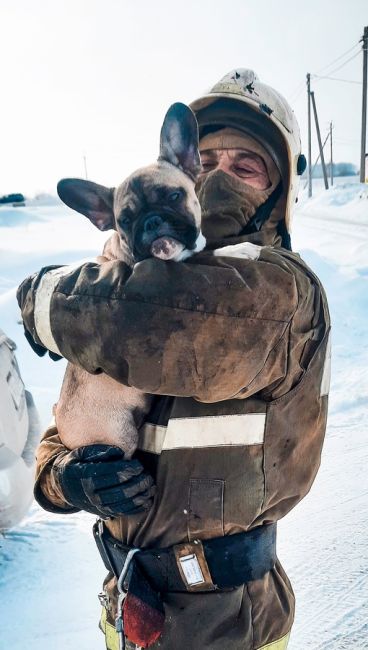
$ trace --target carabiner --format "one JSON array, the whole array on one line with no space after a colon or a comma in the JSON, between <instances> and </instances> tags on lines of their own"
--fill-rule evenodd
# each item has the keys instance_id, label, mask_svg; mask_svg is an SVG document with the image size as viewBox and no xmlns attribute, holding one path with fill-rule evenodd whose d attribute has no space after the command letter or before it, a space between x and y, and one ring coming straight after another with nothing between
<instances>
[{"instance_id":1,"label":"carabiner","mask_svg":"<svg viewBox=\"0 0 368 650\"><path fill-rule=\"evenodd\" d=\"M118 579L117 586L119 594L118 598L117 607L117 615L115 621L115 628L119 638L119 650L125 650L125 643L124 628L123 613L122 609L124 600L128 592L124 590L123 583L126 576L128 572L130 564L134 555L141 549L138 548L130 549L127 555L121 572Z\"/></svg>"}]
</instances>

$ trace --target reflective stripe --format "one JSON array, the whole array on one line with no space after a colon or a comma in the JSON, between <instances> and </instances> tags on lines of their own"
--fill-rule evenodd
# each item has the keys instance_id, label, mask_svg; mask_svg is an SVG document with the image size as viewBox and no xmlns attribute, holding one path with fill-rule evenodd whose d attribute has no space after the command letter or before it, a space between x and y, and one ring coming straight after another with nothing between
<instances>
[{"instance_id":1,"label":"reflective stripe","mask_svg":"<svg viewBox=\"0 0 368 650\"><path fill-rule=\"evenodd\" d=\"M45 347L58 355L62 355L54 338L52 332L50 318L50 304L53 293L61 277L68 274L86 262L91 261L91 259L85 259L70 265L51 270L44 274L41 279L35 295L34 315L34 319L36 331L39 338Z\"/></svg>"},{"instance_id":2,"label":"reflective stripe","mask_svg":"<svg viewBox=\"0 0 368 650\"><path fill-rule=\"evenodd\" d=\"M139 439L138 448L141 450L156 454L160 454L162 449L166 433L167 427L163 426L155 425L147 422L139 432Z\"/></svg>"},{"instance_id":3,"label":"reflective stripe","mask_svg":"<svg viewBox=\"0 0 368 650\"><path fill-rule=\"evenodd\" d=\"M259 648L258 650L286 650L289 640L290 636L290 632L289 632L279 640L272 642Z\"/></svg>"},{"instance_id":4,"label":"reflective stripe","mask_svg":"<svg viewBox=\"0 0 368 650\"><path fill-rule=\"evenodd\" d=\"M194 418L172 419L169 422L164 442L163 449L188 448L217 446L228 445L245 445L262 444L264 439L264 434L266 414L262 413L260 414L243 414Z\"/></svg>"},{"instance_id":5,"label":"reflective stripe","mask_svg":"<svg viewBox=\"0 0 368 650\"><path fill-rule=\"evenodd\" d=\"M35 296L34 317L35 326L38 337L46 348L57 354L61 355L60 351L53 336L51 329L50 316L50 305L53 292L62 274L60 269L55 269L44 274L41 280Z\"/></svg>"},{"instance_id":6,"label":"reflective stripe","mask_svg":"<svg viewBox=\"0 0 368 650\"><path fill-rule=\"evenodd\" d=\"M107 650L119 650L119 638L114 626L107 621L106 611L103 607L99 626L105 636L105 644Z\"/></svg>"},{"instance_id":7,"label":"reflective stripe","mask_svg":"<svg viewBox=\"0 0 368 650\"><path fill-rule=\"evenodd\" d=\"M321 397L329 394L331 377L331 331L328 336L326 351L326 355L324 365L324 367L321 384L320 395Z\"/></svg>"},{"instance_id":8,"label":"reflective stripe","mask_svg":"<svg viewBox=\"0 0 368 650\"><path fill-rule=\"evenodd\" d=\"M139 433L139 449L158 454L165 450L184 448L200 448L224 446L245 446L263 444L266 418L266 413L253 413L249 414L226 415L194 418L171 419L166 427L146 423Z\"/></svg>"}]
</instances>

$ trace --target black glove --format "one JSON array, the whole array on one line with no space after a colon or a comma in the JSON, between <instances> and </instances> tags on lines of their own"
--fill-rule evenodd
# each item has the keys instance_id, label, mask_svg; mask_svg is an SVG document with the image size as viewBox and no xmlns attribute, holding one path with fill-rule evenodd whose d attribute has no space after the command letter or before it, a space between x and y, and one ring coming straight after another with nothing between
<instances>
[{"instance_id":1,"label":"black glove","mask_svg":"<svg viewBox=\"0 0 368 650\"><path fill-rule=\"evenodd\" d=\"M39 272L27 277L18 287L16 295L18 303L22 313L24 329L24 334L28 342L36 354L41 357L45 355L48 351L43 345L41 341L38 339L34 321L34 314L35 294L40 281L44 273L55 268L60 268L56 265L45 267ZM53 352L49 351L50 358L55 361L61 359L62 357Z\"/></svg>"},{"instance_id":2,"label":"black glove","mask_svg":"<svg viewBox=\"0 0 368 650\"><path fill-rule=\"evenodd\" d=\"M96 444L78 448L70 452L54 463L53 468L62 493L69 504L103 518L135 514L149 509L152 504L155 487L151 475L145 472L139 460L124 460L124 452L119 448L101 444Z\"/></svg>"}]
</instances>

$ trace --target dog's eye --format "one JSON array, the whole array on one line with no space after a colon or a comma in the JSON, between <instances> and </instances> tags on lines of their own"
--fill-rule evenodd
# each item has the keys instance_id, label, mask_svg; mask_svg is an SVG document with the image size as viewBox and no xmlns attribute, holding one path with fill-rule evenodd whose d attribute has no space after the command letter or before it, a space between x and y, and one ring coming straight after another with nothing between
<instances>
[{"instance_id":1,"label":"dog's eye","mask_svg":"<svg viewBox=\"0 0 368 650\"><path fill-rule=\"evenodd\" d=\"M121 224L125 226L129 226L131 224L131 220L130 217L126 216L122 218L120 222L121 222Z\"/></svg>"},{"instance_id":2,"label":"dog's eye","mask_svg":"<svg viewBox=\"0 0 368 650\"><path fill-rule=\"evenodd\" d=\"M179 191L174 191L176 192L172 192L168 197L168 199L169 201L174 203L174 202L178 201L178 200L181 196L181 192Z\"/></svg>"}]
</instances>

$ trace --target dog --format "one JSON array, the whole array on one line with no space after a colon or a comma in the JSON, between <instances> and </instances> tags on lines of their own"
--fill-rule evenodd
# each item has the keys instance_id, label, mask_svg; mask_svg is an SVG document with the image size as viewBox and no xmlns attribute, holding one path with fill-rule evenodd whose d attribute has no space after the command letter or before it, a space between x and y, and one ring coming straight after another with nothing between
<instances>
[{"instance_id":1,"label":"dog","mask_svg":"<svg viewBox=\"0 0 368 650\"><path fill-rule=\"evenodd\" d=\"M122 260L131 266L149 257L179 262L202 250L206 243L201 231L201 208L195 192L195 184L201 171L201 165L198 147L198 127L196 119L190 108L178 102L169 108L162 124L160 139L160 154L156 162L133 173L116 188L109 188L86 180L76 179L63 179L58 184L58 194L62 201L71 208L84 215L101 231L114 230L97 261L102 264L112 260ZM92 444L104 444L120 447L124 452L126 460L131 458L138 444L138 430L151 406L153 397L134 388L122 385L104 374L93 375L76 366L68 363L58 402L54 407L55 419L61 441L69 449Z\"/></svg>"}]
</instances>

